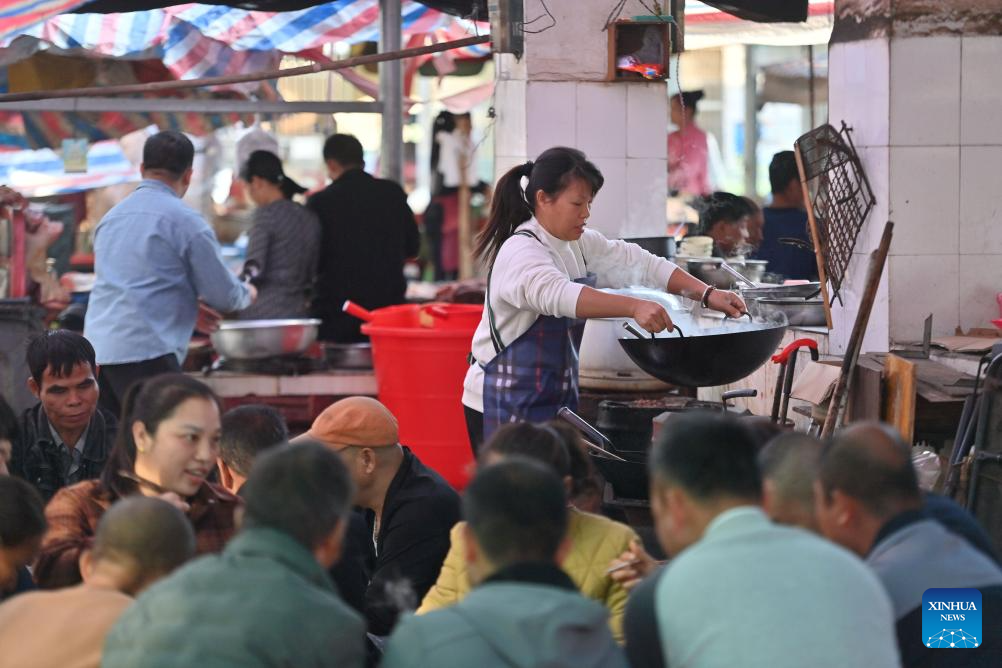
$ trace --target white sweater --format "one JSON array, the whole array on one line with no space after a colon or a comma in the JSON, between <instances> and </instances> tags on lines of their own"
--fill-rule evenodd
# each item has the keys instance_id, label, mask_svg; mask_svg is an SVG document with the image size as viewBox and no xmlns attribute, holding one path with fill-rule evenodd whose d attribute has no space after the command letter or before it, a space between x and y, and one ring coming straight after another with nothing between
<instances>
[{"instance_id":1,"label":"white sweater","mask_svg":"<svg viewBox=\"0 0 1002 668\"><path fill-rule=\"evenodd\" d=\"M490 296L497 329L505 346L509 345L525 333L540 315L575 317L578 298L584 286L573 282L591 272L597 274L597 288L614 288L641 286L665 290L676 265L637 246L620 240L609 240L597 231L586 229L580 240L569 243L551 235L533 218L519 226L518 230L530 231L538 237L513 236L504 242L497 256L491 277ZM488 364L496 355L490 333L487 307L473 338L472 352L479 364L471 365L464 382L463 405L482 412L484 374L480 364Z\"/></svg>"}]
</instances>

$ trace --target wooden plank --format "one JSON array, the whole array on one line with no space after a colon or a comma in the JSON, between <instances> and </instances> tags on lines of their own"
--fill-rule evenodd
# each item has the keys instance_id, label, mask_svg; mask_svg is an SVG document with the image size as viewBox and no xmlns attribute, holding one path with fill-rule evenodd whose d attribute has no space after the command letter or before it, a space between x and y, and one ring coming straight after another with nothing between
<instances>
[{"instance_id":1,"label":"wooden plank","mask_svg":"<svg viewBox=\"0 0 1002 668\"><path fill-rule=\"evenodd\" d=\"M908 443L912 443L914 437L916 394L916 365L911 361L893 354L889 354L885 365L886 383L886 394L884 408L884 420L898 429L902 436Z\"/></svg>"},{"instance_id":2,"label":"wooden plank","mask_svg":"<svg viewBox=\"0 0 1002 668\"><path fill-rule=\"evenodd\" d=\"M846 418L847 422L855 422L867 420L879 421L882 417L882 367L872 361L861 359L857 365L849 399L849 405Z\"/></svg>"}]
</instances>

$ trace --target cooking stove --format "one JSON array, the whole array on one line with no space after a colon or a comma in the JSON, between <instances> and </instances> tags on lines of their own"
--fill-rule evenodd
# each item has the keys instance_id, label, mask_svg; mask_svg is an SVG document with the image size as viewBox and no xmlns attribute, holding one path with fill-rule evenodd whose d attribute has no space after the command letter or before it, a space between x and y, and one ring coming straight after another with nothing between
<instances>
[{"instance_id":1,"label":"cooking stove","mask_svg":"<svg viewBox=\"0 0 1002 668\"><path fill-rule=\"evenodd\" d=\"M328 370L328 366L324 360L302 356L281 356L259 359L232 359L220 358L202 372L206 375L219 371L246 374L274 376L300 376Z\"/></svg>"}]
</instances>

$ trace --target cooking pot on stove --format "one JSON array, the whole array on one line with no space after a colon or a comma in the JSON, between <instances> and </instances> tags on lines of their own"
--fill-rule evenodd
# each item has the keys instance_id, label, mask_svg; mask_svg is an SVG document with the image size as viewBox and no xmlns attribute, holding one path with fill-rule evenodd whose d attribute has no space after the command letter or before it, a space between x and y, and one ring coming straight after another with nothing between
<instances>
[{"instance_id":1,"label":"cooking pot on stove","mask_svg":"<svg viewBox=\"0 0 1002 668\"><path fill-rule=\"evenodd\" d=\"M612 319L592 319L587 321L579 352L579 383L581 388L595 390L617 390L646 391L667 389L667 385L644 371L628 356L619 343L623 322L637 323L628 318ZM682 312L682 302L678 297L653 289L638 287L619 289L605 289L604 292L631 296L659 302L671 313Z\"/></svg>"},{"instance_id":2,"label":"cooking pot on stove","mask_svg":"<svg viewBox=\"0 0 1002 668\"><path fill-rule=\"evenodd\" d=\"M227 359L241 360L300 355L316 340L321 320L315 319L278 319L274 320L241 320L223 321L216 332L210 336L214 348L218 354Z\"/></svg>"}]
</instances>

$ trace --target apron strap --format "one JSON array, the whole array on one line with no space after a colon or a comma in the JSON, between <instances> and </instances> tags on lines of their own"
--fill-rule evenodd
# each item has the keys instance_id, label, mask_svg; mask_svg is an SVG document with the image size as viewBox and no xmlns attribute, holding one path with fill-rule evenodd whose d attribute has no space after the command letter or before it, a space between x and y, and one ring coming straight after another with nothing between
<instances>
[{"instance_id":1,"label":"apron strap","mask_svg":"<svg viewBox=\"0 0 1002 668\"><path fill-rule=\"evenodd\" d=\"M486 298L486 303L488 314L489 327L492 341L496 354L499 354L505 347L505 346L496 325L495 314L491 304L490 292L491 280L494 264L492 263L487 277ZM542 244L542 240L534 233L528 230L521 230L513 233L513 236L519 236L530 237ZM587 262L582 253L582 259L585 265L586 274L587 276Z\"/></svg>"}]
</instances>

